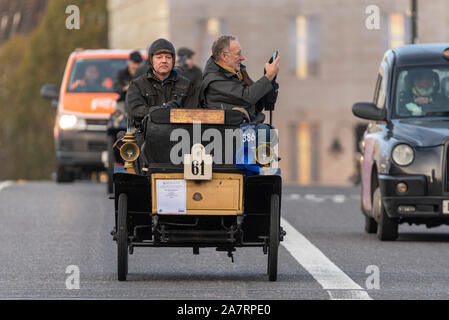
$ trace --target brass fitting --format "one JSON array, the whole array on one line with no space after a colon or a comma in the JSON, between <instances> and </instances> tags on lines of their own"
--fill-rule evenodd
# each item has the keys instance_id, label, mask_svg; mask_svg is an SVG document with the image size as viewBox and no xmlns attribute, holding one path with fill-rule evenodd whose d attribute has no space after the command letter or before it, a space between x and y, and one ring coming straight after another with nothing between
<instances>
[{"instance_id":1,"label":"brass fitting","mask_svg":"<svg viewBox=\"0 0 449 320\"><path fill-rule=\"evenodd\" d=\"M123 144L119 147L120 155L125 162L124 167L127 171L129 173L135 174L136 172L134 165L140 154L140 150L136 142L135 136L132 132L128 131L121 140Z\"/></svg>"}]
</instances>

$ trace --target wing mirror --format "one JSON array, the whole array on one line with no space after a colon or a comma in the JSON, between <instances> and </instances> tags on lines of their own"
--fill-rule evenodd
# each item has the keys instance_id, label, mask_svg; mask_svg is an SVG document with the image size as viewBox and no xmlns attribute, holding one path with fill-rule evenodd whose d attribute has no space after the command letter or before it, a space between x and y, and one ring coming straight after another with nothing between
<instances>
[{"instance_id":1,"label":"wing mirror","mask_svg":"<svg viewBox=\"0 0 449 320\"><path fill-rule=\"evenodd\" d=\"M357 102L359 103L355 103L352 107L352 111L355 116L363 119L380 121L384 121L386 120L385 109L379 109L375 104L368 102Z\"/></svg>"},{"instance_id":2,"label":"wing mirror","mask_svg":"<svg viewBox=\"0 0 449 320\"><path fill-rule=\"evenodd\" d=\"M59 97L59 94L57 88L55 84L45 84L41 89L40 94L42 97L48 99L52 101L52 106L55 107L57 106L57 101Z\"/></svg>"}]
</instances>

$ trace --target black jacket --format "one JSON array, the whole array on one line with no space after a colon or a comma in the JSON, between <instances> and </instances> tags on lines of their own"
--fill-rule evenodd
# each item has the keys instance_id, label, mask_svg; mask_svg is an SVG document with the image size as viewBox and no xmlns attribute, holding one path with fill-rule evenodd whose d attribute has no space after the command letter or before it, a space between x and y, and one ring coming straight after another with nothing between
<instances>
[{"instance_id":1,"label":"black jacket","mask_svg":"<svg viewBox=\"0 0 449 320\"><path fill-rule=\"evenodd\" d=\"M202 73L201 69L194 65L192 69L188 69L187 65L183 64L179 66L179 71L181 75L189 79L192 83L196 90L199 90L200 87L202 82Z\"/></svg>"},{"instance_id":2,"label":"black jacket","mask_svg":"<svg viewBox=\"0 0 449 320\"><path fill-rule=\"evenodd\" d=\"M130 83L133 78L129 72L127 67L126 69L119 70L114 80L114 91L118 93L119 95L119 99L118 97L117 101L125 101L126 95L126 91L123 90L123 87Z\"/></svg>"},{"instance_id":3,"label":"black jacket","mask_svg":"<svg viewBox=\"0 0 449 320\"><path fill-rule=\"evenodd\" d=\"M202 83L199 94L200 106L208 108L216 108L231 109L234 107L242 107L246 109L250 116L251 120L255 119L257 114L261 112L264 108L265 101L264 97L274 89L272 82L264 76L255 82L248 78L250 84L248 85L244 80L240 80L237 75L224 69L215 63L211 56L205 66ZM241 70L246 73L245 67L241 64Z\"/></svg>"},{"instance_id":4,"label":"black jacket","mask_svg":"<svg viewBox=\"0 0 449 320\"><path fill-rule=\"evenodd\" d=\"M179 74L173 69L170 76L163 82L156 77L151 71L134 79L131 83L126 96L126 111L129 118L134 126L138 126L143 118L149 113L150 107L163 105L170 101L175 101L179 107L192 107L194 108L198 106L198 100L191 82L187 79Z\"/></svg>"}]
</instances>

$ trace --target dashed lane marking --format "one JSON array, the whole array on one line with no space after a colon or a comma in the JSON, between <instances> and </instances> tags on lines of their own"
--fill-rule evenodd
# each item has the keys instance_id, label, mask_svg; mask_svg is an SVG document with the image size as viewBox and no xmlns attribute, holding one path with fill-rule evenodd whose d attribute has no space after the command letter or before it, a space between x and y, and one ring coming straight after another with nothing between
<instances>
[{"instance_id":1,"label":"dashed lane marking","mask_svg":"<svg viewBox=\"0 0 449 320\"><path fill-rule=\"evenodd\" d=\"M283 199L287 201L306 201L310 202L321 203L325 201L331 201L335 203L344 203L349 200L349 201L356 200L360 200L360 196L358 195L345 195L341 194L329 195L303 194L305 195L295 194L285 194L287 195L283 195Z\"/></svg>"},{"instance_id":2,"label":"dashed lane marking","mask_svg":"<svg viewBox=\"0 0 449 320\"><path fill-rule=\"evenodd\" d=\"M5 182L0 182L0 191L1 191L9 186L13 184L13 182L11 181L3 181Z\"/></svg>"},{"instance_id":3,"label":"dashed lane marking","mask_svg":"<svg viewBox=\"0 0 449 320\"><path fill-rule=\"evenodd\" d=\"M332 300L373 300L366 291L348 276L304 236L289 223L285 219L281 218L281 224L283 228L287 233L282 244L287 250L304 269L311 274L314 279L321 285L323 289L327 291Z\"/></svg>"}]
</instances>

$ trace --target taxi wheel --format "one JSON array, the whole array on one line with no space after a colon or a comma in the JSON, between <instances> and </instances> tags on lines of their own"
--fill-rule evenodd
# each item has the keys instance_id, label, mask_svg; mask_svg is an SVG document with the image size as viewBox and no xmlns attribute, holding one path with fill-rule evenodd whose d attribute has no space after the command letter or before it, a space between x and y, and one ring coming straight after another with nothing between
<instances>
[{"instance_id":1,"label":"taxi wheel","mask_svg":"<svg viewBox=\"0 0 449 320\"><path fill-rule=\"evenodd\" d=\"M113 182L114 162L114 152L112 148L114 142L112 137L108 137L108 158L107 179L107 193L109 194L113 192Z\"/></svg>"},{"instance_id":2,"label":"taxi wheel","mask_svg":"<svg viewBox=\"0 0 449 320\"><path fill-rule=\"evenodd\" d=\"M398 223L396 220L389 218L381 200L381 192L379 186L375 191L373 197L373 212L374 216L378 217L377 236L379 240L384 241L393 241L397 239L398 235Z\"/></svg>"},{"instance_id":3,"label":"taxi wheel","mask_svg":"<svg viewBox=\"0 0 449 320\"><path fill-rule=\"evenodd\" d=\"M273 194L271 197L270 227L269 239L268 256L268 276L270 281L277 281L278 253L280 233L280 216L279 195Z\"/></svg>"},{"instance_id":4,"label":"taxi wheel","mask_svg":"<svg viewBox=\"0 0 449 320\"><path fill-rule=\"evenodd\" d=\"M118 259L117 263L118 269L118 281L125 281L128 273L128 242L127 219L127 194L121 193L118 200L118 209L117 226L118 224L117 233L117 255Z\"/></svg>"},{"instance_id":5,"label":"taxi wheel","mask_svg":"<svg viewBox=\"0 0 449 320\"><path fill-rule=\"evenodd\" d=\"M377 232L378 226L377 222L371 217L367 215L365 215L365 231L370 234L373 234Z\"/></svg>"},{"instance_id":6,"label":"taxi wheel","mask_svg":"<svg viewBox=\"0 0 449 320\"><path fill-rule=\"evenodd\" d=\"M377 232L377 227L378 225L376 221L373 217L369 216L367 212L364 210L363 203L363 185L361 189L360 200L360 204L361 210L365 218L365 231L370 234L373 234Z\"/></svg>"}]
</instances>

